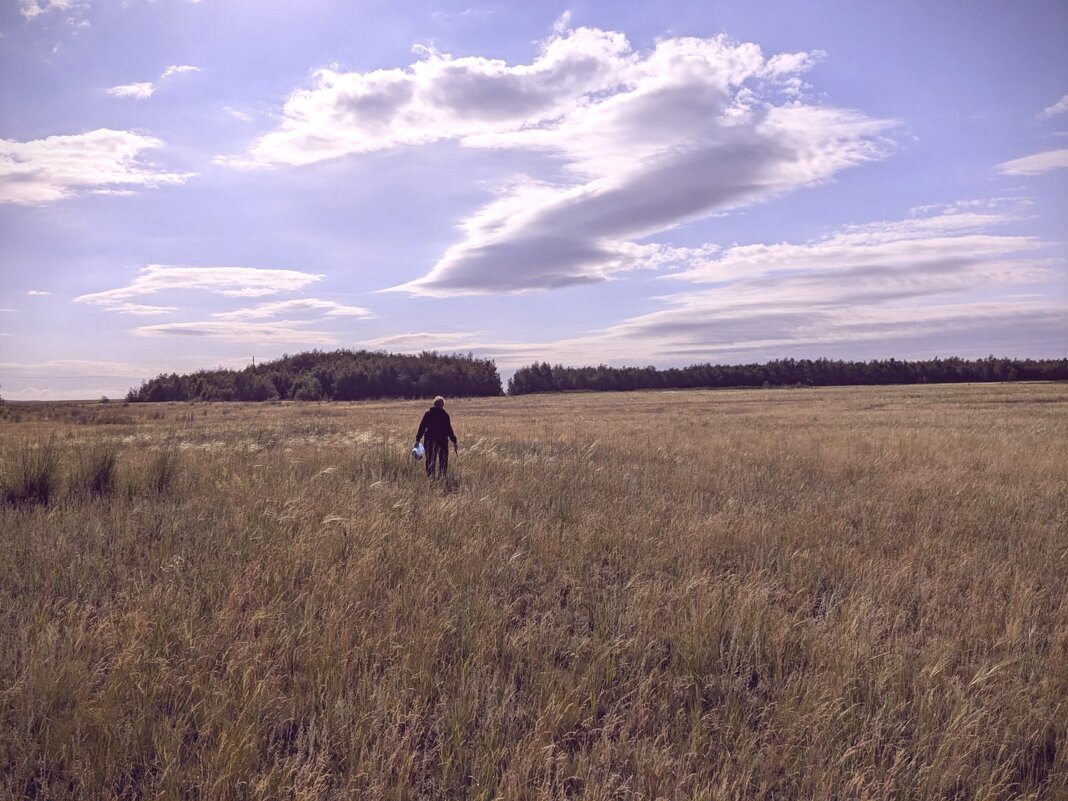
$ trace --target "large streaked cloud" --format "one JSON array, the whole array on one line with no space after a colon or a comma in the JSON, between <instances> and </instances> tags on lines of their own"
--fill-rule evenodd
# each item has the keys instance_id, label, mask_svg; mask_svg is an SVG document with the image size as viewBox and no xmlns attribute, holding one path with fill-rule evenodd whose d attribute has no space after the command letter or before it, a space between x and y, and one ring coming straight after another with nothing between
<instances>
[{"instance_id":1,"label":"large streaked cloud","mask_svg":"<svg viewBox=\"0 0 1068 801\"><path fill-rule=\"evenodd\" d=\"M1000 173L1011 175L1035 175L1058 169L1068 168L1068 148L1041 152L1001 163L997 168Z\"/></svg>"},{"instance_id":2,"label":"large streaked cloud","mask_svg":"<svg viewBox=\"0 0 1068 801\"><path fill-rule=\"evenodd\" d=\"M55 201L85 192L124 192L130 187L153 187L163 184L183 183L190 174L167 172L139 158L144 151L161 148L162 144L157 138L127 131L99 129L84 134L55 136L23 142L0 138L0 202L37 205Z\"/></svg>"},{"instance_id":3,"label":"large streaked cloud","mask_svg":"<svg viewBox=\"0 0 1068 801\"><path fill-rule=\"evenodd\" d=\"M1032 237L998 233L998 229L1017 220L1017 210L996 204L964 204L909 219L852 226L811 242L740 245L714 252L700 250L688 268L665 277L697 284L690 290L659 298L665 308L628 319L590 335L545 342L491 342L456 333L399 335L363 344L387 343L415 351L438 338L495 358L505 368L544 359L581 364L594 360L618 363L684 363L714 359L766 359L794 353L833 355L882 348L901 357L941 341L947 356L967 341L986 349L1020 339L1022 331L1036 346L1048 349L1068 335L1068 305L1049 298L1066 296L1063 273L1040 253L1046 244Z\"/></svg>"},{"instance_id":4,"label":"large streaked cloud","mask_svg":"<svg viewBox=\"0 0 1068 801\"><path fill-rule=\"evenodd\" d=\"M204 290L232 297L259 297L299 290L321 279L322 275L294 270L223 266L219 267L195 267L152 264L141 268L131 283L125 286L75 297L75 302L92 304L127 313L159 313L174 310L170 307L143 306L132 301L145 296L181 290Z\"/></svg>"},{"instance_id":5,"label":"large streaked cloud","mask_svg":"<svg viewBox=\"0 0 1068 801\"><path fill-rule=\"evenodd\" d=\"M558 161L560 176L551 181L518 178L495 199L461 223L462 240L448 249L426 276L398 287L411 293L440 295L515 292L602 281L621 271L663 264L664 248L641 241L680 224L827 180L843 169L882 157L890 146L882 136L890 124L852 111L805 103L803 75L821 54L789 53L766 57L758 46L722 38L664 38L649 52L636 51L621 33L585 28L567 29L564 21L530 64L513 65L480 57L455 57L427 50L408 68L355 73L320 70L315 87L295 92L286 100L281 128L258 139L242 163L248 165L299 165L347 155L442 140L455 140L468 147L523 149L541 152Z\"/></svg>"},{"instance_id":6,"label":"large streaked cloud","mask_svg":"<svg viewBox=\"0 0 1068 801\"><path fill-rule=\"evenodd\" d=\"M623 118L618 125L591 125L585 119L573 132L561 127L559 135L537 131L496 138L496 142L528 140L531 145L550 142L571 159L567 167L586 180L573 186L521 185L473 214L462 225L464 240L448 249L428 275L397 288L421 294L446 295L545 289L605 280L622 271L661 265L665 248L637 242L685 223L826 180L840 170L879 156L875 136L883 125L849 112L800 105L726 112L717 120L713 112L673 107L678 98L670 93L655 93L644 110L625 107L633 104L646 105L646 98L629 98L616 109ZM694 111L691 131L678 115L689 116ZM586 108L572 117L587 117L596 113ZM646 127L645 114L655 123Z\"/></svg>"}]
</instances>

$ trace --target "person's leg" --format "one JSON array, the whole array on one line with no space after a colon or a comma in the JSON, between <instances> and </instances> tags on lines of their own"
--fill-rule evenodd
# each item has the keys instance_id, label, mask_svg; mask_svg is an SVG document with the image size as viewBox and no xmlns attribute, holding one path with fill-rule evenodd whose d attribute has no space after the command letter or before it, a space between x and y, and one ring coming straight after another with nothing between
<instances>
[{"instance_id":1,"label":"person's leg","mask_svg":"<svg viewBox=\"0 0 1068 801\"><path fill-rule=\"evenodd\" d=\"M440 454L440 474L443 479L446 476L448 467L449 451L449 444L448 440L444 440L439 444Z\"/></svg>"},{"instance_id":2,"label":"person's leg","mask_svg":"<svg viewBox=\"0 0 1068 801\"><path fill-rule=\"evenodd\" d=\"M424 457L426 461L426 472L429 477L433 477L434 475L436 452L435 443L431 438L426 438L424 443L425 453Z\"/></svg>"}]
</instances>

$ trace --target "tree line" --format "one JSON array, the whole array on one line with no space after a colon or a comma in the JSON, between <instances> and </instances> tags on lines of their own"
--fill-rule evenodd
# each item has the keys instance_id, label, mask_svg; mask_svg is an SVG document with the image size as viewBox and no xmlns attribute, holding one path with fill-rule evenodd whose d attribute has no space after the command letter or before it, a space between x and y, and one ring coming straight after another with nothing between
<instances>
[{"instance_id":1,"label":"tree line","mask_svg":"<svg viewBox=\"0 0 1068 801\"><path fill-rule=\"evenodd\" d=\"M681 368L629 367L568 367L539 362L518 369L508 383L508 395L575 390L620 391L643 389L720 388L727 387L876 385L899 384L1058 380L1068 380L1068 359L1025 360L990 357L974 360L953 358L912 361L897 360L849 361L822 359L783 359L760 363L733 365L699 364Z\"/></svg>"},{"instance_id":2,"label":"tree line","mask_svg":"<svg viewBox=\"0 0 1068 801\"><path fill-rule=\"evenodd\" d=\"M126 399L131 402L194 401L263 401L279 399L344 401L383 398L416 398L440 394L448 396L497 396L502 394L501 380L494 362L469 355L443 355L433 352L409 355L380 352L341 350L326 352L317 350L283 357L239 370L225 369L203 370L188 374L162 374L129 391Z\"/></svg>"}]
</instances>

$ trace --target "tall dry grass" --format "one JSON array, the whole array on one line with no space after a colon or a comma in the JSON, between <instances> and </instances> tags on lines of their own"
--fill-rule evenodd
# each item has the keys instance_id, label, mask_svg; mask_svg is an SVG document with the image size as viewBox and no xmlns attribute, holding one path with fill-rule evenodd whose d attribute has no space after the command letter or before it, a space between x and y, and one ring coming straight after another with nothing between
<instances>
[{"instance_id":1,"label":"tall dry grass","mask_svg":"<svg viewBox=\"0 0 1068 801\"><path fill-rule=\"evenodd\" d=\"M58 457L48 501L0 504L0 789L10 797L228 799L1006 799L1059 799L1068 795L1068 424L1068 387L1054 385L653 393L510 398L450 403L462 447L449 482L431 484L407 455L421 403L119 407L117 421L70 406L19 407L19 422L0 423L4 487L20 487L18 459L51 437ZM112 452L107 493L91 490Z\"/></svg>"}]
</instances>

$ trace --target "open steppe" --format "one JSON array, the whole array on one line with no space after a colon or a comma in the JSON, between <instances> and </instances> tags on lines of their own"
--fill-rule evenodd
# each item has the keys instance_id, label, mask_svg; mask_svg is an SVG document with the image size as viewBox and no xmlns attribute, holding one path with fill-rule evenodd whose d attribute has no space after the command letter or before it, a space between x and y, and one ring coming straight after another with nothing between
<instances>
[{"instance_id":1,"label":"open steppe","mask_svg":"<svg viewBox=\"0 0 1068 801\"><path fill-rule=\"evenodd\" d=\"M408 455L424 402L281 404L7 404L0 411L0 792L12 798L114 799L1060 799L1068 792L1068 385L1005 384L559 395L449 401L461 448L448 482L431 483Z\"/></svg>"}]
</instances>

